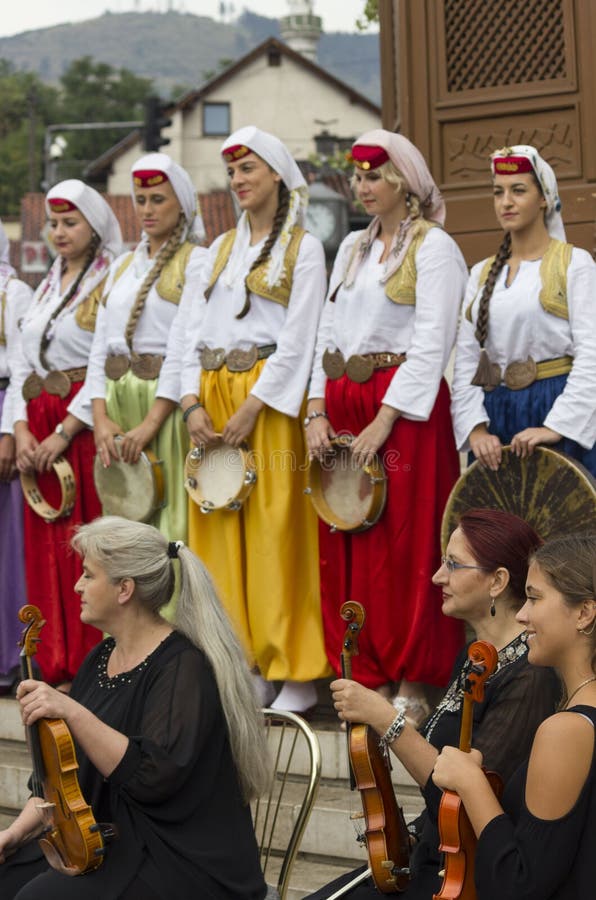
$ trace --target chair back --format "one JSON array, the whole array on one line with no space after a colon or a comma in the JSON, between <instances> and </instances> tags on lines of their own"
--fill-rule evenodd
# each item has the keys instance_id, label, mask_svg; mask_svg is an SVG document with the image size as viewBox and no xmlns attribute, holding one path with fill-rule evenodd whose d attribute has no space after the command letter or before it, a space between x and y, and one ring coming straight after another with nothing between
<instances>
[{"instance_id":1,"label":"chair back","mask_svg":"<svg viewBox=\"0 0 596 900\"><path fill-rule=\"evenodd\" d=\"M253 803L253 821L260 852L261 864L265 877L282 861L276 885L280 900L285 900L289 887L290 874L314 803L321 775L321 754L319 742L315 732L305 720L298 715L287 711L263 709L273 767L273 773L268 792Z\"/></svg>"}]
</instances>

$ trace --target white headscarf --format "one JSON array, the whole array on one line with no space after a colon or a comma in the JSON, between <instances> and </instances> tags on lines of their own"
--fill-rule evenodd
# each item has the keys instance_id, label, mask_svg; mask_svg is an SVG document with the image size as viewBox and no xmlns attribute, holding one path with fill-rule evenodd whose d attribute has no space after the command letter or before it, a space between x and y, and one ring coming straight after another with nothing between
<instances>
[{"instance_id":1,"label":"white headscarf","mask_svg":"<svg viewBox=\"0 0 596 900\"><path fill-rule=\"evenodd\" d=\"M266 282L271 288L283 278L285 255L294 225L304 226L309 195L306 182L296 162L285 145L276 137L253 126L245 126L229 136L222 146L221 153L225 152L227 148L239 145L245 146L259 156L279 175L290 194L288 213L279 235L271 251L266 271ZM246 253L250 244L250 229L247 214L244 210L237 224L237 233L230 257L222 276L224 282L229 288L235 283L243 266Z\"/></svg>"},{"instance_id":2,"label":"white headscarf","mask_svg":"<svg viewBox=\"0 0 596 900\"><path fill-rule=\"evenodd\" d=\"M365 133L354 142L353 146L380 147L386 152L390 160L403 177L408 191L416 195L420 203L420 211L425 219L444 225L446 213L444 200L431 174L423 155L413 143L403 135L391 132L384 129L375 129ZM412 220L409 214L393 237L390 249L380 281L385 284L400 267L407 253L413 238ZM356 243L344 280L345 287L350 287L354 282L357 271L368 254L380 230L380 220L376 216Z\"/></svg>"},{"instance_id":3,"label":"white headscarf","mask_svg":"<svg viewBox=\"0 0 596 900\"><path fill-rule=\"evenodd\" d=\"M122 249L122 237L120 227L117 219L111 208L102 196L95 190L77 179L69 179L56 184L48 191L45 202L46 212L49 217L53 213L48 201L52 199L65 199L74 204L100 238L100 249L105 249L110 256L115 257L119 255Z\"/></svg>"},{"instance_id":4,"label":"white headscarf","mask_svg":"<svg viewBox=\"0 0 596 900\"><path fill-rule=\"evenodd\" d=\"M566 241L566 235L560 211L561 205L555 173L550 165L541 157L536 148L530 145L514 145L495 151L491 156L491 171L494 171L492 167L492 161L496 158L515 156L523 157L529 160L535 173L547 204L545 222L548 232L551 237L561 241Z\"/></svg>"},{"instance_id":5,"label":"white headscarf","mask_svg":"<svg viewBox=\"0 0 596 900\"><path fill-rule=\"evenodd\" d=\"M132 195L134 202L135 190L133 176L136 171L149 170L156 170L164 173L170 182L182 209L187 223L187 229L182 238L184 240L191 237L197 242L203 241L206 235L196 190L190 177L186 170L164 153L154 152L146 155L135 161L131 169Z\"/></svg>"}]
</instances>

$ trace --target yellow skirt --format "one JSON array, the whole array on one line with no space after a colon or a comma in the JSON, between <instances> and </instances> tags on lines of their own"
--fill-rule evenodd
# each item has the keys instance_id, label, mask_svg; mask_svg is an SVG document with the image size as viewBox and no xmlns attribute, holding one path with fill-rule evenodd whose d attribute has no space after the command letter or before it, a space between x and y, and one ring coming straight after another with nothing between
<instances>
[{"instance_id":1,"label":"yellow skirt","mask_svg":"<svg viewBox=\"0 0 596 900\"><path fill-rule=\"evenodd\" d=\"M220 595L252 662L257 664L265 679L305 681L326 676L329 672L324 648L319 589L317 516L304 492L306 485L307 455L300 421L266 406L260 413L248 441L257 469L257 481L240 511L217 510L205 516L191 500L189 510L189 545L201 558L212 574ZM230 373L225 366L217 371L203 371L201 378L201 398L216 430L220 433L228 419L243 403L257 379L265 361L260 361L250 372Z\"/></svg>"}]
</instances>

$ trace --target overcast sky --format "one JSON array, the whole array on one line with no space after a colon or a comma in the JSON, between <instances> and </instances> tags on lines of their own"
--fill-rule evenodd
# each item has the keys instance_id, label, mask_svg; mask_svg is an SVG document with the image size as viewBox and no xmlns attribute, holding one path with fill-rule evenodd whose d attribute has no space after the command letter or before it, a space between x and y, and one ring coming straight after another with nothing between
<instances>
[{"instance_id":1,"label":"overcast sky","mask_svg":"<svg viewBox=\"0 0 596 900\"><path fill-rule=\"evenodd\" d=\"M2 11L0 17L0 37L54 25L94 18L106 12L153 11L165 12L168 8L215 18L219 17L220 0L21 0L17 2L2 0ZM366 0L314 0L314 13L322 17L324 31L355 31L355 21L361 15ZM256 13L271 17L286 15L289 10L287 0L225 0L225 5L239 14L245 8Z\"/></svg>"}]
</instances>

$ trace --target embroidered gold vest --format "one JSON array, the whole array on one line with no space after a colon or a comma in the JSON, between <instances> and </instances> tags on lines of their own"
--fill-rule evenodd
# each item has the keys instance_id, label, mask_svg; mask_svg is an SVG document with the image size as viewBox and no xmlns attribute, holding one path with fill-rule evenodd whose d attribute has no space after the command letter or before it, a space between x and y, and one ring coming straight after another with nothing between
<instances>
[{"instance_id":1,"label":"embroidered gold vest","mask_svg":"<svg viewBox=\"0 0 596 900\"><path fill-rule=\"evenodd\" d=\"M160 297L167 301L178 305L184 288L186 267L191 253L195 245L187 241L182 244L171 258L164 266L157 280L156 289ZM121 262L114 276L113 285L118 280L131 264L134 255L132 250ZM104 305L107 298L103 298Z\"/></svg>"},{"instance_id":2,"label":"embroidered gold vest","mask_svg":"<svg viewBox=\"0 0 596 900\"><path fill-rule=\"evenodd\" d=\"M306 231L302 228L296 226L292 230L292 234L285 254L283 270L279 284L269 286L266 279L268 260L251 271L247 277L247 284L250 291L259 296L277 303L287 308L289 303L293 280L293 274L302 240ZM220 244L206 292L207 298L221 274L225 268L230 257L236 236L236 229L232 229L225 234Z\"/></svg>"},{"instance_id":3,"label":"embroidered gold vest","mask_svg":"<svg viewBox=\"0 0 596 900\"><path fill-rule=\"evenodd\" d=\"M555 316L568 320L569 318L567 295L567 274L572 256L573 245L552 238L542 259L539 270L541 285L541 289L539 297L540 303L545 311ZM465 312L466 320L472 321L472 308L474 303L479 296L484 285L495 257L486 259L481 271L477 293L468 306Z\"/></svg>"},{"instance_id":4,"label":"embroidered gold vest","mask_svg":"<svg viewBox=\"0 0 596 900\"><path fill-rule=\"evenodd\" d=\"M0 346L6 346L6 327L5 323L6 309L7 293L8 281L7 283L6 289L0 293Z\"/></svg>"},{"instance_id":5,"label":"embroidered gold vest","mask_svg":"<svg viewBox=\"0 0 596 900\"><path fill-rule=\"evenodd\" d=\"M429 230L434 227L438 227L438 223L421 219L417 224L418 232L410 244L403 260L399 268L388 280L385 284L385 295L393 302L399 305L415 306L417 272L415 259L417 253ZM345 272L349 270L354 254L358 252L359 241L356 241L354 248ZM341 286L341 282L330 298L332 302Z\"/></svg>"},{"instance_id":6,"label":"embroidered gold vest","mask_svg":"<svg viewBox=\"0 0 596 900\"><path fill-rule=\"evenodd\" d=\"M105 283L107 275L82 302L77 307L75 313L75 320L78 326L83 330L93 333L95 329L98 310L102 300Z\"/></svg>"}]
</instances>

